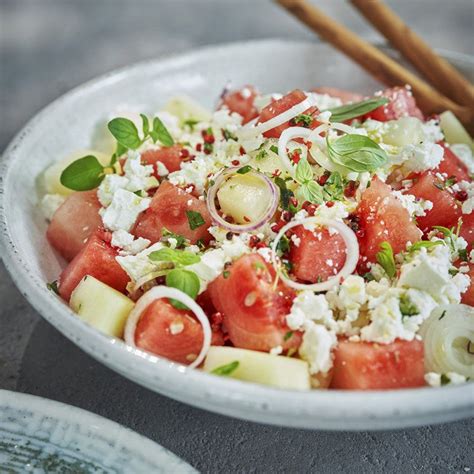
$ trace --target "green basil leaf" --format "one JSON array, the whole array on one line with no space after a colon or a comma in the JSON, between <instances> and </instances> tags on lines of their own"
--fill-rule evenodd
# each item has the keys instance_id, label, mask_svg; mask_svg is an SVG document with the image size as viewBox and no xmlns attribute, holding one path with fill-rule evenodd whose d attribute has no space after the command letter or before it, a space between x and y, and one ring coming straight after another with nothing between
<instances>
[{"instance_id":1,"label":"green basil leaf","mask_svg":"<svg viewBox=\"0 0 474 474\"><path fill-rule=\"evenodd\" d=\"M154 142L159 141L163 145L168 147L173 145L174 141L172 137L163 123L157 116L153 120L153 129L149 132Z\"/></svg>"},{"instance_id":2,"label":"green basil leaf","mask_svg":"<svg viewBox=\"0 0 474 474\"><path fill-rule=\"evenodd\" d=\"M164 261L167 262L171 262L178 266L179 265L184 266L194 264L200 262L200 257L192 252L187 251L168 248L162 248L162 249L152 252L148 256L149 259L154 262Z\"/></svg>"},{"instance_id":3,"label":"green basil leaf","mask_svg":"<svg viewBox=\"0 0 474 474\"><path fill-rule=\"evenodd\" d=\"M299 161L296 167L295 180L300 184L305 184L313 179L313 171L310 165L307 160L302 158Z\"/></svg>"},{"instance_id":4,"label":"green basil leaf","mask_svg":"<svg viewBox=\"0 0 474 474\"><path fill-rule=\"evenodd\" d=\"M190 210L187 210L186 213L190 229L193 230L205 224L205 220L199 212Z\"/></svg>"},{"instance_id":5,"label":"green basil leaf","mask_svg":"<svg viewBox=\"0 0 474 474\"><path fill-rule=\"evenodd\" d=\"M366 136L353 134L347 134L330 143L326 137L329 158L335 163L348 169L357 172L373 171L381 167L387 163L388 158L384 150L375 142Z\"/></svg>"},{"instance_id":6,"label":"green basil leaf","mask_svg":"<svg viewBox=\"0 0 474 474\"><path fill-rule=\"evenodd\" d=\"M323 188L319 184L314 181L310 181L305 184L301 186L301 192L305 200L315 204L320 204L324 202L323 195Z\"/></svg>"},{"instance_id":7,"label":"green basil leaf","mask_svg":"<svg viewBox=\"0 0 474 474\"><path fill-rule=\"evenodd\" d=\"M396 267L394 257L393 250L389 242L384 241L380 245L381 250L376 255L377 262L382 266L389 277L392 278L396 275Z\"/></svg>"},{"instance_id":8,"label":"green basil leaf","mask_svg":"<svg viewBox=\"0 0 474 474\"><path fill-rule=\"evenodd\" d=\"M252 169L253 168L249 165L246 165L237 170L238 175L239 174L245 174L251 171Z\"/></svg>"},{"instance_id":9,"label":"green basil leaf","mask_svg":"<svg viewBox=\"0 0 474 474\"><path fill-rule=\"evenodd\" d=\"M75 161L65 168L61 174L60 179L61 184L66 187L75 191L84 191L93 189L99 186L104 176L104 168L94 155L88 155Z\"/></svg>"},{"instance_id":10,"label":"green basil leaf","mask_svg":"<svg viewBox=\"0 0 474 474\"><path fill-rule=\"evenodd\" d=\"M185 293L193 299L196 299L200 288L200 282L198 276L194 272L178 268L170 271L166 276L166 285L177 289ZM170 303L178 309L188 309L186 306L177 300L171 299Z\"/></svg>"},{"instance_id":11,"label":"green basil leaf","mask_svg":"<svg viewBox=\"0 0 474 474\"><path fill-rule=\"evenodd\" d=\"M300 114L290 120L290 124L294 126L299 126L309 128L312 123L314 119L311 115L305 114Z\"/></svg>"},{"instance_id":12,"label":"green basil leaf","mask_svg":"<svg viewBox=\"0 0 474 474\"><path fill-rule=\"evenodd\" d=\"M222 376L228 376L232 374L239 366L239 361L233 361L231 363L217 367L211 371L212 374Z\"/></svg>"},{"instance_id":13,"label":"green basil leaf","mask_svg":"<svg viewBox=\"0 0 474 474\"><path fill-rule=\"evenodd\" d=\"M124 147L132 149L137 149L142 143L137 129L135 125L131 120L124 118L119 117L111 120L108 124L108 129L119 143Z\"/></svg>"},{"instance_id":14,"label":"green basil leaf","mask_svg":"<svg viewBox=\"0 0 474 474\"><path fill-rule=\"evenodd\" d=\"M360 102L342 105L334 108L328 109L331 113L331 118L329 119L333 122L341 122L356 118L361 116L378 108L383 105L387 104L389 102L389 98L381 97L379 98L373 98L365 100Z\"/></svg>"},{"instance_id":15,"label":"green basil leaf","mask_svg":"<svg viewBox=\"0 0 474 474\"><path fill-rule=\"evenodd\" d=\"M144 114L140 114L140 116L142 120L142 125L144 137L148 136L149 132L149 121L147 117Z\"/></svg>"}]
</instances>

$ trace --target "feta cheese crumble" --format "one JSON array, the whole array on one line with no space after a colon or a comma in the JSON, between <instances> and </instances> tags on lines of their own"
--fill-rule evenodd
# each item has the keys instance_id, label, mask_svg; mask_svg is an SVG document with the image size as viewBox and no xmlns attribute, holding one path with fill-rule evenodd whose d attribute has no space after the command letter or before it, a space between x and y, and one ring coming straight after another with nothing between
<instances>
[{"instance_id":1,"label":"feta cheese crumble","mask_svg":"<svg viewBox=\"0 0 474 474\"><path fill-rule=\"evenodd\" d=\"M133 235L122 229L120 229L113 232L112 235L111 246L120 248L119 253L121 255L134 255L142 251L149 246L151 242L147 239L140 237L136 239Z\"/></svg>"},{"instance_id":2,"label":"feta cheese crumble","mask_svg":"<svg viewBox=\"0 0 474 474\"><path fill-rule=\"evenodd\" d=\"M404 146L399 154L399 158L403 165L405 172L421 172L427 170L436 168L440 163L444 155L444 149L439 145L432 142L424 142L417 145L412 144Z\"/></svg>"},{"instance_id":3,"label":"feta cheese crumble","mask_svg":"<svg viewBox=\"0 0 474 474\"><path fill-rule=\"evenodd\" d=\"M108 229L113 231L120 230L130 231L138 216L142 212L150 206L151 200L150 198L143 198L129 191L122 189L118 189L113 196L112 201L108 207L99 211L103 221L104 226Z\"/></svg>"}]
</instances>

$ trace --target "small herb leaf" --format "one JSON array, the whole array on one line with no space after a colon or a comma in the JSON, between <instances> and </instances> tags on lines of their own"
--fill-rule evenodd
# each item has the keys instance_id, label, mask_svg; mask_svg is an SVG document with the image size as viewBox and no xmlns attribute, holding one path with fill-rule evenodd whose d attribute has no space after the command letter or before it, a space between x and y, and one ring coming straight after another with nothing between
<instances>
[{"instance_id":1,"label":"small herb leaf","mask_svg":"<svg viewBox=\"0 0 474 474\"><path fill-rule=\"evenodd\" d=\"M377 262L382 266L389 277L392 278L396 275L396 269L394 257L393 253L393 249L389 243L385 241L380 244L381 251L379 251L376 255Z\"/></svg>"},{"instance_id":2,"label":"small herb leaf","mask_svg":"<svg viewBox=\"0 0 474 474\"><path fill-rule=\"evenodd\" d=\"M193 230L205 224L205 220L199 212L190 210L187 210L186 213L190 229Z\"/></svg>"},{"instance_id":3,"label":"small herb leaf","mask_svg":"<svg viewBox=\"0 0 474 474\"><path fill-rule=\"evenodd\" d=\"M301 185L305 184L313 179L313 171L310 165L306 159L300 159L296 167L295 180Z\"/></svg>"},{"instance_id":4,"label":"small herb leaf","mask_svg":"<svg viewBox=\"0 0 474 474\"><path fill-rule=\"evenodd\" d=\"M104 168L94 155L88 155L75 161L65 168L61 174L60 181L63 186L76 191L85 191L93 189L99 186L104 176Z\"/></svg>"},{"instance_id":5,"label":"small herb leaf","mask_svg":"<svg viewBox=\"0 0 474 474\"><path fill-rule=\"evenodd\" d=\"M124 118L119 117L111 120L108 124L108 129L116 139L121 145L127 148L133 149L137 149L142 143L136 126L131 120Z\"/></svg>"},{"instance_id":6,"label":"small herb leaf","mask_svg":"<svg viewBox=\"0 0 474 474\"><path fill-rule=\"evenodd\" d=\"M149 121L147 117L143 114L140 114L140 116L142 120L142 124L143 132L144 136L147 136L149 133Z\"/></svg>"},{"instance_id":7,"label":"small herb leaf","mask_svg":"<svg viewBox=\"0 0 474 474\"><path fill-rule=\"evenodd\" d=\"M253 168L249 165L246 165L237 170L238 175L239 174L245 174L251 171L252 169Z\"/></svg>"},{"instance_id":8,"label":"small herb leaf","mask_svg":"<svg viewBox=\"0 0 474 474\"><path fill-rule=\"evenodd\" d=\"M59 295L59 292L58 281L56 280L49 283L47 283L47 288L51 291L58 295Z\"/></svg>"},{"instance_id":9,"label":"small herb leaf","mask_svg":"<svg viewBox=\"0 0 474 474\"><path fill-rule=\"evenodd\" d=\"M239 366L239 361L233 361L231 363L217 367L211 371L212 374L222 376L228 376L232 374Z\"/></svg>"},{"instance_id":10,"label":"small herb leaf","mask_svg":"<svg viewBox=\"0 0 474 474\"><path fill-rule=\"evenodd\" d=\"M161 120L157 116L153 120L153 130L149 132L154 142L159 141L163 145L168 147L173 145L174 141L172 137L167 129Z\"/></svg>"},{"instance_id":11,"label":"small herb leaf","mask_svg":"<svg viewBox=\"0 0 474 474\"><path fill-rule=\"evenodd\" d=\"M383 97L379 98L373 98L365 100L360 102L348 104L333 108L329 109L331 113L331 121L336 122L341 122L356 118L361 116L376 109L381 106L386 104L390 101L386 98Z\"/></svg>"},{"instance_id":12,"label":"small herb leaf","mask_svg":"<svg viewBox=\"0 0 474 474\"><path fill-rule=\"evenodd\" d=\"M193 272L179 268L175 268L166 275L166 285L177 289L185 293L193 299L195 299L200 289L200 282L198 276ZM178 301L171 299L170 303L178 309L187 309L187 307Z\"/></svg>"},{"instance_id":13,"label":"small herb leaf","mask_svg":"<svg viewBox=\"0 0 474 474\"><path fill-rule=\"evenodd\" d=\"M164 248L150 253L148 257L151 261L156 262L164 261L173 263L177 266L185 266L194 264L200 262L200 257L197 255L191 252L183 250L179 250L168 248Z\"/></svg>"}]
</instances>

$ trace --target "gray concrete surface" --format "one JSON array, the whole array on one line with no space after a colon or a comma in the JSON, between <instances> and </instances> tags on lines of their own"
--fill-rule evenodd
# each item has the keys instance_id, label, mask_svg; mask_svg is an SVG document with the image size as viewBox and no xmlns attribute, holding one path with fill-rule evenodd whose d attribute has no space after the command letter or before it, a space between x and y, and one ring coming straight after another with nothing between
<instances>
[{"instance_id":1,"label":"gray concrete surface","mask_svg":"<svg viewBox=\"0 0 474 474\"><path fill-rule=\"evenodd\" d=\"M24 299L0 263L0 387L39 395L72 404L115 420L155 440L185 459L202 472L465 472L474 469L472 420L412 430L370 433L327 433L270 427L227 418L189 407L137 386L102 366L78 349L42 319ZM231 0L0 0L0 149L3 150L15 132L44 105L76 85L101 73L131 62L190 49L202 45L252 38L276 37L309 39L314 36L268 1ZM472 54L474 4L472 0L398 0L388 2L434 46ZM373 40L379 39L376 33L363 23L351 7L341 0L324 0L317 3L359 33Z\"/></svg>"}]
</instances>

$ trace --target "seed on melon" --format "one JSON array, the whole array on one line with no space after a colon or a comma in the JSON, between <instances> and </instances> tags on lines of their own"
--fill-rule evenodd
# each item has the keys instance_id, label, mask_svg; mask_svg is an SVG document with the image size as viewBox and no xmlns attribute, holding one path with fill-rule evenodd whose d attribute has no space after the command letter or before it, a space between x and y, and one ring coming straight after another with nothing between
<instances>
[{"instance_id":1,"label":"seed on melon","mask_svg":"<svg viewBox=\"0 0 474 474\"><path fill-rule=\"evenodd\" d=\"M277 356L266 353L250 350L223 346L221 347L211 346L204 363L204 371L208 372L212 372L221 367L237 362L236 367L229 375L230 377L245 381L262 384L284 389L299 390L309 390L311 386L308 366L307 362L294 358L283 356Z\"/></svg>"},{"instance_id":2,"label":"seed on melon","mask_svg":"<svg viewBox=\"0 0 474 474\"><path fill-rule=\"evenodd\" d=\"M217 193L219 203L221 210L224 214L233 218L236 223L241 224L245 224L251 222L258 222L264 215L270 204L271 196L268 191L268 185L261 179L255 175L247 174L240 175L236 174L229 179L222 185Z\"/></svg>"},{"instance_id":3,"label":"seed on melon","mask_svg":"<svg viewBox=\"0 0 474 474\"><path fill-rule=\"evenodd\" d=\"M60 181L61 174L68 165L82 157L89 155L95 156L102 165L106 165L110 160L110 156L107 155L96 150L85 149L79 150L72 153L62 160L55 163L45 170L42 176L43 185L46 193L53 194L68 195L73 193L74 191L63 186Z\"/></svg>"},{"instance_id":4,"label":"seed on melon","mask_svg":"<svg viewBox=\"0 0 474 474\"><path fill-rule=\"evenodd\" d=\"M69 304L71 308L83 320L100 331L107 335L122 338L126 320L134 305L133 301L121 293L91 276L86 274L72 293Z\"/></svg>"}]
</instances>

